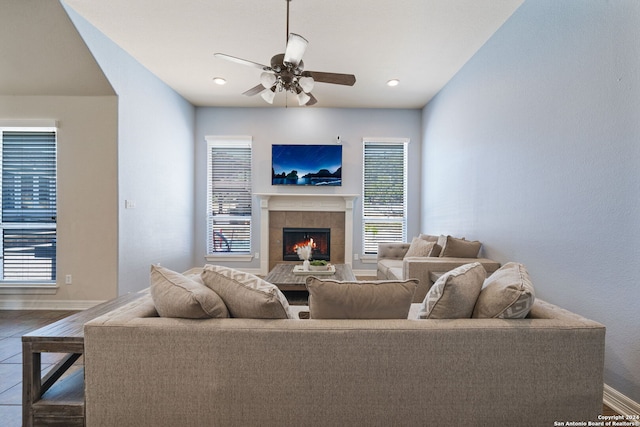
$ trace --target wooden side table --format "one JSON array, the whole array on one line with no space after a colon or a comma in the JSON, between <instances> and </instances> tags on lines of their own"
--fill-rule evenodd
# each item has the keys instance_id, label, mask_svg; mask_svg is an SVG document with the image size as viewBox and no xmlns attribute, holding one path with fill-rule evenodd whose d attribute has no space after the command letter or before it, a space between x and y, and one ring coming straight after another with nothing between
<instances>
[{"instance_id":1,"label":"wooden side table","mask_svg":"<svg viewBox=\"0 0 640 427\"><path fill-rule=\"evenodd\" d=\"M64 425L69 427L84 426L84 369L73 372L57 383L64 373L77 361L84 351L84 323L137 299L144 295L143 293L130 293L67 317L22 336L23 354L23 427L38 426ZM41 356L43 352L64 353L68 354L43 377L41 366Z\"/></svg>"}]
</instances>

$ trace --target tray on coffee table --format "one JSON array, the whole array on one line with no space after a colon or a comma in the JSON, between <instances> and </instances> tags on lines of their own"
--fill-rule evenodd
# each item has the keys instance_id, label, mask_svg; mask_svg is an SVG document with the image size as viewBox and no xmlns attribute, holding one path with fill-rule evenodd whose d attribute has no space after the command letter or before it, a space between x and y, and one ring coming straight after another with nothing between
<instances>
[{"instance_id":1,"label":"tray on coffee table","mask_svg":"<svg viewBox=\"0 0 640 427\"><path fill-rule=\"evenodd\" d=\"M292 273L296 275L334 275L336 271L336 267L333 265L327 265L325 270L312 270L314 269L305 270L302 265L297 265L292 268Z\"/></svg>"},{"instance_id":2,"label":"tray on coffee table","mask_svg":"<svg viewBox=\"0 0 640 427\"><path fill-rule=\"evenodd\" d=\"M307 276L321 276L315 272L309 271L308 274L294 274L293 269L296 265L288 264L277 264L269 273L264 280L275 285L281 290L288 290L295 291L306 290L305 284ZM340 281L355 281L356 278L349 264L330 264L335 268L335 272L321 277L328 277Z\"/></svg>"}]
</instances>

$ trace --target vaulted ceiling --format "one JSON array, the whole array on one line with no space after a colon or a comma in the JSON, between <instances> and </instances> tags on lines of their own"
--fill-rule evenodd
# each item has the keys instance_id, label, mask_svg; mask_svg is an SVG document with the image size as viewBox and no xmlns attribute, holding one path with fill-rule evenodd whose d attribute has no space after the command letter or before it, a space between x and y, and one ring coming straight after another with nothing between
<instances>
[{"instance_id":1,"label":"vaulted ceiling","mask_svg":"<svg viewBox=\"0 0 640 427\"><path fill-rule=\"evenodd\" d=\"M319 100L315 107L376 108L421 108L436 94L514 12L524 0L291 0L289 30L305 37L310 42L303 58L307 70L355 74L357 81L352 87L317 82L312 94ZM248 97L241 94L258 84L261 70L213 57L216 51L268 65L272 55L283 52L286 44L287 0L62 0L69 6L136 59L149 70L196 106L269 106L258 96ZM0 60L0 74L9 71L10 78L0 78L0 93L41 90L38 86L49 86L48 92L87 90L90 85L96 93L111 89L103 81L66 80L60 66L95 67L95 61L83 54L76 58L73 48L78 40L77 35L59 34L54 38L51 33L61 31L55 20L68 19L56 0L0 0L11 5L0 16L0 50L9 52L18 60L12 65ZM25 74L19 64L27 53L34 50L47 54ZM274 106L297 106L294 97L277 93ZM213 83L213 77L223 77L228 83L222 86ZM398 87L388 87L385 83L391 79L400 79ZM23 28L22 21L44 24ZM75 77L96 75L73 70ZM59 40L68 38L74 43L61 45Z\"/></svg>"},{"instance_id":2,"label":"vaulted ceiling","mask_svg":"<svg viewBox=\"0 0 640 427\"><path fill-rule=\"evenodd\" d=\"M63 7L57 1L43 0L0 0L0 95L52 96L57 95L69 96L106 95L114 95L113 90L82 39L75 29Z\"/></svg>"}]
</instances>

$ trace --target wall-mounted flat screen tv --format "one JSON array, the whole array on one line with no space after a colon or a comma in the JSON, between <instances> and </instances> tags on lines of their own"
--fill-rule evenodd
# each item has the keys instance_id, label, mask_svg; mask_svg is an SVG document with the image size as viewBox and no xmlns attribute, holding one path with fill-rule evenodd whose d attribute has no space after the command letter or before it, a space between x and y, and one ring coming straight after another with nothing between
<instances>
[{"instance_id":1,"label":"wall-mounted flat screen tv","mask_svg":"<svg viewBox=\"0 0 640 427\"><path fill-rule=\"evenodd\" d=\"M295 145L273 144L272 149L272 185L296 185L319 186L342 186L342 145Z\"/></svg>"}]
</instances>

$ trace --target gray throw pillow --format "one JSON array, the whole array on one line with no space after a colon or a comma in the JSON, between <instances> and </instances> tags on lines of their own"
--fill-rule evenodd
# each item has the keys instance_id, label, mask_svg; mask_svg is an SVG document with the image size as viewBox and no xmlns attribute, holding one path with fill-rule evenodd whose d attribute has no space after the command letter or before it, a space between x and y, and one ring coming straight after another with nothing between
<instances>
[{"instance_id":1,"label":"gray throw pillow","mask_svg":"<svg viewBox=\"0 0 640 427\"><path fill-rule=\"evenodd\" d=\"M226 267L214 265L206 265L201 274L205 285L216 292L224 300L232 318L252 318L281 319L294 318L286 298L277 287L252 274Z\"/></svg>"},{"instance_id":2,"label":"gray throw pillow","mask_svg":"<svg viewBox=\"0 0 640 427\"><path fill-rule=\"evenodd\" d=\"M412 300L418 284L416 279L400 281L368 281L344 282L328 279L324 280L311 276L306 278L306 285L309 292L309 310L311 319L406 319L410 309Z\"/></svg>"},{"instance_id":3,"label":"gray throw pillow","mask_svg":"<svg viewBox=\"0 0 640 427\"><path fill-rule=\"evenodd\" d=\"M483 266L478 262L462 265L461 266L444 274L436 281L427 294L420 309L419 317L423 319L438 319L471 318L475 304L486 276L486 272Z\"/></svg>"},{"instance_id":4,"label":"gray throw pillow","mask_svg":"<svg viewBox=\"0 0 640 427\"><path fill-rule=\"evenodd\" d=\"M473 318L524 318L529 312L535 301L535 292L526 267L521 263L510 262L503 266L486 279L475 306L473 314Z\"/></svg>"},{"instance_id":5,"label":"gray throw pillow","mask_svg":"<svg viewBox=\"0 0 640 427\"><path fill-rule=\"evenodd\" d=\"M162 317L185 318L210 318L229 317L228 310L222 299L212 290L202 284L176 272L160 266L151 265L150 293L158 314Z\"/></svg>"}]
</instances>

